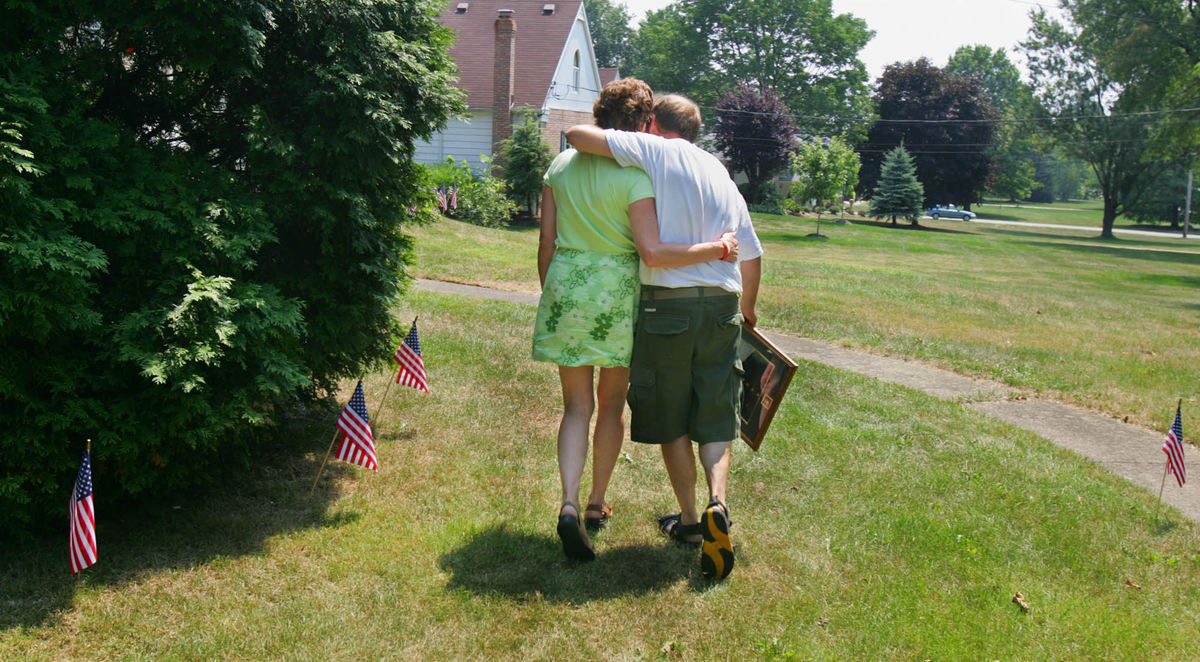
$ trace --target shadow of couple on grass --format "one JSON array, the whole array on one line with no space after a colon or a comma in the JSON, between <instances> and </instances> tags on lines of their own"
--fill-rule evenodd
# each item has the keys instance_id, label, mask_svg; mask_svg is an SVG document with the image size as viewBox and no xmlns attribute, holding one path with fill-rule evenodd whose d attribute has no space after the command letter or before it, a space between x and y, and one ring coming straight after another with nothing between
<instances>
[{"instance_id":1,"label":"shadow of couple on grass","mask_svg":"<svg viewBox=\"0 0 1200 662\"><path fill-rule=\"evenodd\" d=\"M624 596L645 594L666 589L682 580L688 581L692 591L703 591L712 586L699 575L699 549L670 544L611 546L604 544L604 533L593 538L597 553L596 559L587 563L565 559L560 542L553 534L537 535L511 529L502 523L478 533L461 546L446 553L439 560L439 568L451 575L447 587L487 596L504 596L518 600L545 600L558 603L578 604Z\"/></svg>"}]
</instances>

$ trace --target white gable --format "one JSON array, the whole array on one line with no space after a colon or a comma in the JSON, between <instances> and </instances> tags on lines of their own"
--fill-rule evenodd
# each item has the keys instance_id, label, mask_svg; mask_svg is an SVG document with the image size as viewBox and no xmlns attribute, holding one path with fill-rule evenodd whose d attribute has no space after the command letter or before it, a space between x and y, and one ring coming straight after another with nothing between
<instances>
[{"instance_id":1,"label":"white gable","mask_svg":"<svg viewBox=\"0 0 1200 662\"><path fill-rule=\"evenodd\" d=\"M591 113L601 87L599 72L584 7L581 3L560 57L543 108L569 110Z\"/></svg>"}]
</instances>

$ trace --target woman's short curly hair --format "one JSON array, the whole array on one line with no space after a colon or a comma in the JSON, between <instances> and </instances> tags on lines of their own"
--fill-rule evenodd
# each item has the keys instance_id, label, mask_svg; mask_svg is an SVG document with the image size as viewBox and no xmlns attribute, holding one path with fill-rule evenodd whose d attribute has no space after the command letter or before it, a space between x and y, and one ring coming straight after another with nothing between
<instances>
[{"instance_id":1,"label":"woman's short curly hair","mask_svg":"<svg viewBox=\"0 0 1200 662\"><path fill-rule=\"evenodd\" d=\"M599 128L632 131L643 130L652 117L654 102L652 90L644 81L634 78L623 78L610 82L604 86L593 108L594 121Z\"/></svg>"}]
</instances>

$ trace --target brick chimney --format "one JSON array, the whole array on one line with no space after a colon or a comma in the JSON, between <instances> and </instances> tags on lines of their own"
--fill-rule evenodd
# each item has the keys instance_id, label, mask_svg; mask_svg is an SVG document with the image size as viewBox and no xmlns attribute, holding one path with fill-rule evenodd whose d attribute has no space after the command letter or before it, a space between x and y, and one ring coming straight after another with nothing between
<instances>
[{"instance_id":1,"label":"brick chimney","mask_svg":"<svg viewBox=\"0 0 1200 662\"><path fill-rule=\"evenodd\" d=\"M497 19L494 24L495 33L492 114L492 126L493 154L499 154L499 143L512 136L512 119L511 106L513 97L515 73L515 40L516 26L513 17L515 12L511 9L499 9Z\"/></svg>"}]
</instances>

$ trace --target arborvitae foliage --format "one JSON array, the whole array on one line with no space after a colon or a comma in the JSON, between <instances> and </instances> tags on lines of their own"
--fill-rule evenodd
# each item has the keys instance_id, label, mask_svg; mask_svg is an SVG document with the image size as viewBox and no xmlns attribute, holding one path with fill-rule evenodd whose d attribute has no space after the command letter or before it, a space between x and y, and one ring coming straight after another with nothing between
<instances>
[{"instance_id":1,"label":"arborvitae foliage","mask_svg":"<svg viewBox=\"0 0 1200 662\"><path fill-rule=\"evenodd\" d=\"M889 217L894 225L897 217L907 218L915 227L923 210L922 203L924 193L922 184L917 179L913 162L907 151L901 146L890 151L886 156L882 165L881 172L870 206L870 214L878 218Z\"/></svg>"},{"instance_id":2,"label":"arborvitae foliage","mask_svg":"<svg viewBox=\"0 0 1200 662\"><path fill-rule=\"evenodd\" d=\"M136 3L7 3L0 13L0 354L0 528L11 531L46 511L61 515L86 438L92 438L96 491L110 497L207 481L217 470L246 463L250 446L283 407L387 358L398 330L388 308L403 291L411 248L399 225L429 206L421 171L411 160L414 139L428 136L460 105L445 50L451 36L432 19L441 4L425 0L316 3L299 0L211 2L160 1Z\"/></svg>"}]
</instances>

